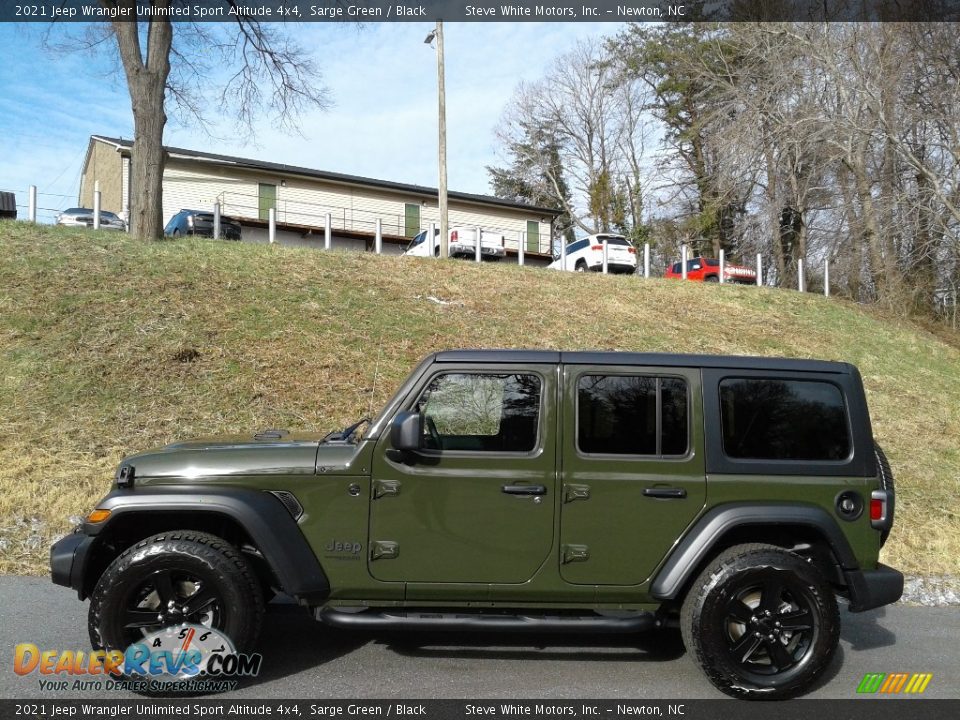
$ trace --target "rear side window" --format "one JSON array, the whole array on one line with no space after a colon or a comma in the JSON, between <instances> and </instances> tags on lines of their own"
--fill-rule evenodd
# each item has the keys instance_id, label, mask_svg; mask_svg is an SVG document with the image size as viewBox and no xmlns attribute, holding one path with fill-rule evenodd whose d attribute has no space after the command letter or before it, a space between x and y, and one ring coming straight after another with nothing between
<instances>
[{"instance_id":1,"label":"rear side window","mask_svg":"<svg viewBox=\"0 0 960 720\"><path fill-rule=\"evenodd\" d=\"M850 455L851 443L846 409L841 389L829 382L751 378L747 379L723 379L719 385L724 452L728 457L741 459L835 461L845 460Z\"/></svg>"},{"instance_id":2,"label":"rear side window","mask_svg":"<svg viewBox=\"0 0 960 720\"><path fill-rule=\"evenodd\" d=\"M577 443L580 452L596 454L635 455L657 456L686 454L688 445L688 404L686 383L683 379L625 375L586 375L579 378L577 409Z\"/></svg>"}]
</instances>

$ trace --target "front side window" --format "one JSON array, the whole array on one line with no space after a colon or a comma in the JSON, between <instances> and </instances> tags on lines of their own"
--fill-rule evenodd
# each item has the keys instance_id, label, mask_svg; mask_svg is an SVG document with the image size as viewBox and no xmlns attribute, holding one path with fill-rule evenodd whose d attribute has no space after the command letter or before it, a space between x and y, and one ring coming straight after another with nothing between
<instances>
[{"instance_id":1,"label":"front side window","mask_svg":"<svg viewBox=\"0 0 960 720\"><path fill-rule=\"evenodd\" d=\"M847 415L842 392L837 386L827 382L798 380L729 378L719 382L724 453L731 458L769 460L840 461L850 456L851 444Z\"/></svg>"},{"instance_id":2,"label":"front side window","mask_svg":"<svg viewBox=\"0 0 960 720\"><path fill-rule=\"evenodd\" d=\"M686 454L688 446L688 405L686 384L683 379L625 375L585 375L578 380L577 439L579 451L591 454L640 455L657 456Z\"/></svg>"},{"instance_id":3,"label":"front side window","mask_svg":"<svg viewBox=\"0 0 960 720\"><path fill-rule=\"evenodd\" d=\"M423 447L430 449L450 451L531 452L536 448L541 391L541 381L538 376L530 374L447 373L434 378L419 399L416 407L424 416Z\"/></svg>"}]
</instances>

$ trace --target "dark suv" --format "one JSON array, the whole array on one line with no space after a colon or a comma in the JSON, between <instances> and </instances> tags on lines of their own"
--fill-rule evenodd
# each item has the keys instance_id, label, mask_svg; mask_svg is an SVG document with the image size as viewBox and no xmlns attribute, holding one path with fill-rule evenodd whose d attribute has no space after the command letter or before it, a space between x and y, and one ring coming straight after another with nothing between
<instances>
[{"instance_id":1,"label":"dark suv","mask_svg":"<svg viewBox=\"0 0 960 720\"><path fill-rule=\"evenodd\" d=\"M840 634L839 595L855 613L897 601L904 577L877 560L894 520L894 488L889 466L873 438L861 376L850 364L808 360L627 353L481 350L441 352L425 358L375 418L320 437L269 430L252 436L182 442L128 457L119 466L113 487L79 529L51 548L52 580L90 598L89 629L94 647L122 650L144 636L181 623L215 627L242 650L255 646L267 597L281 590L313 610L317 620L340 628L627 633L679 625L690 654L720 691L743 698L783 698L802 693L832 660Z\"/></svg>"},{"instance_id":2,"label":"dark suv","mask_svg":"<svg viewBox=\"0 0 960 720\"><path fill-rule=\"evenodd\" d=\"M164 235L175 237L193 235L212 238L214 234L214 214L210 212L190 210L184 209L173 216L164 228ZM220 229L221 237L230 240L241 241L242 228L239 222L229 217L221 215L220 220Z\"/></svg>"}]
</instances>

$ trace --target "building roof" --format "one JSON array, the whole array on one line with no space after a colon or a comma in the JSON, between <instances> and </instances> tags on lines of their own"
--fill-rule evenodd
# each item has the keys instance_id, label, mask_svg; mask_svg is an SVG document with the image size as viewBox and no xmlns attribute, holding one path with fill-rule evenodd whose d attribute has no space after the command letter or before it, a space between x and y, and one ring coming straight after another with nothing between
<instances>
[{"instance_id":1,"label":"building roof","mask_svg":"<svg viewBox=\"0 0 960 720\"><path fill-rule=\"evenodd\" d=\"M268 171L312 179L393 190L410 194L436 197L439 193L436 188L396 182L264 161L210 153L180 148L165 146L165 150L173 157L191 159L227 166ZM449 198L463 201L531 211L541 214L557 217L563 212L555 208L547 208L485 195L448 191ZM97 135L92 135L91 139L114 145L121 152L131 150L133 140Z\"/></svg>"}]
</instances>

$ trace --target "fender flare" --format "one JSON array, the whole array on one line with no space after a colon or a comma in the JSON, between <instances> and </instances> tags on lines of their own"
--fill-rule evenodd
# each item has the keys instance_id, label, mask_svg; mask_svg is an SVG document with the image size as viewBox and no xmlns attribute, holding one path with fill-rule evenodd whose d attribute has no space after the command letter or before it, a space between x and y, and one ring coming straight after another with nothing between
<instances>
[{"instance_id":1,"label":"fender flare","mask_svg":"<svg viewBox=\"0 0 960 720\"><path fill-rule=\"evenodd\" d=\"M119 518L137 514L147 515L160 512L193 513L225 516L234 521L249 535L284 589L290 596L322 600L330 594L329 580L297 523L278 498L268 492L248 489L178 485L170 488L139 488L135 490L114 490L96 505L97 509L111 510L108 520L101 524L84 523L81 531L94 539L106 530Z\"/></svg>"},{"instance_id":2,"label":"fender flare","mask_svg":"<svg viewBox=\"0 0 960 720\"><path fill-rule=\"evenodd\" d=\"M657 600L675 600L684 586L705 559L712 554L713 549L727 532L735 528L747 526L771 526L786 525L807 527L815 531L825 539L841 567L845 571L858 569L858 563L848 541L838 525L825 510L817 506L780 503L731 503L718 506L705 513L685 534L683 538L673 549L651 584L650 594Z\"/></svg>"}]
</instances>

